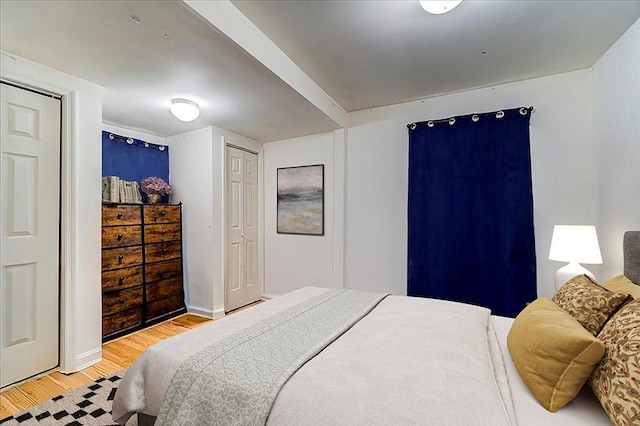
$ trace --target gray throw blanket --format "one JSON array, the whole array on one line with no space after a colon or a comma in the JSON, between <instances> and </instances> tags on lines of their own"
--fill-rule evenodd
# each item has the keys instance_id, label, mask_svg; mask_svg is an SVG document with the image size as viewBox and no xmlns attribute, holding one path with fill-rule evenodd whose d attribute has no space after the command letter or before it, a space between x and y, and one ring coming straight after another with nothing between
<instances>
[{"instance_id":1,"label":"gray throw blanket","mask_svg":"<svg viewBox=\"0 0 640 426\"><path fill-rule=\"evenodd\" d=\"M280 389L293 373L371 311L386 295L352 290L337 290L327 292L292 307L211 345L187 359L180 367L172 379L164 399L156 425L264 425Z\"/></svg>"}]
</instances>

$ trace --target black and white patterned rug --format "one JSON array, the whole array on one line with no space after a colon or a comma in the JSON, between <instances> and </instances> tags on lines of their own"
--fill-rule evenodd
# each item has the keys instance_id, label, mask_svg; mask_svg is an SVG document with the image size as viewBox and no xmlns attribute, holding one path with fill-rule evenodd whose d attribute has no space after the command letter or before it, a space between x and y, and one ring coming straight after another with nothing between
<instances>
[{"instance_id":1,"label":"black and white patterned rug","mask_svg":"<svg viewBox=\"0 0 640 426\"><path fill-rule=\"evenodd\" d=\"M0 420L0 425L4 426L13 425L42 425L71 426L92 425L101 426L114 424L111 414L112 401L118 386L126 370L122 370L105 378L101 378L92 383L60 396L17 414ZM127 426L138 425L134 416L127 422Z\"/></svg>"}]
</instances>

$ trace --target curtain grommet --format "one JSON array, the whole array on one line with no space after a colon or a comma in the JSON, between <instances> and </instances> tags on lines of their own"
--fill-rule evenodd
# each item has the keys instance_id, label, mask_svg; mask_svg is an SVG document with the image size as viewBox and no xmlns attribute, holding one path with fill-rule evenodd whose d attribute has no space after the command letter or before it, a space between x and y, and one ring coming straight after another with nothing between
<instances>
[{"instance_id":1,"label":"curtain grommet","mask_svg":"<svg viewBox=\"0 0 640 426\"><path fill-rule=\"evenodd\" d=\"M504 117L505 113L502 111L498 111L496 114L496 118L498 118L499 119Z\"/></svg>"},{"instance_id":2,"label":"curtain grommet","mask_svg":"<svg viewBox=\"0 0 640 426\"><path fill-rule=\"evenodd\" d=\"M109 136L108 136L110 140L114 140L115 138L114 134L109 134Z\"/></svg>"},{"instance_id":3,"label":"curtain grommet","mask_svg":"<svg viewBox=\"0 0 640 426\"><path fill-rule=\"evenodd\" d=\"M428 127L433 128L434 126L434 122L432 121L428 121L427 124Z\"/></svg>"},{"instance_id":4,"label":"curtain grommet","mask_svg":"<svg viewBox=\"0 0 640 426\"><path fill-rule=\"evenodd\" d=\"M522 107L519 111L521 115L525 116L527 114L528 110L527 108Z\"/></svg>"},{"instance_id":5,"label":"curtain grommet","mask_svg":"<svg viewBox=\"0 0 640 426\"><path fill-rule=\"evenodd\" d=\"M163 151L167 148L165 146L161 145L159 145L159 151Z\"/></svg>"},{"instance_id":6,"label":"curtain grommet","mask_svg":"<svg viewBox=\"0 0 640 426\"><path fill-rule=\"evenodd\" d=\"M455 118L454 119L453 117L448 120L449 125L454 125L456 121Z\"/></svg>"},{"instance_id":7,"label":"curtain grommet","mask_svg":"<svg viewBox=\"0 0 640 426\"><path fill-rule=\"evenodd\" d=\"M473 115L472 117L472 121L474 122L478 122L480 118L478 115Z\"/></svg>"},{"instance_id":8,"label":"curtain grommet","mask_svg":"<svg viewBox=\"0 0 640 426\"><path fill-rule=\"evenodd\" d=\"M134 140L131 138L126 138L126 142L128 145L132 145L134 144Z\"/></svg>"},{"instance_id":9,"label":"curtain grommet","mask_svg":"<svg viewBox=\"0 0 640 426\"><path fill-rule=\"evenodd\" d=\"M408 125L408 128L411 130L415 130L417 126L416 123L412 123Z\"/></svg>"}]
</instances>

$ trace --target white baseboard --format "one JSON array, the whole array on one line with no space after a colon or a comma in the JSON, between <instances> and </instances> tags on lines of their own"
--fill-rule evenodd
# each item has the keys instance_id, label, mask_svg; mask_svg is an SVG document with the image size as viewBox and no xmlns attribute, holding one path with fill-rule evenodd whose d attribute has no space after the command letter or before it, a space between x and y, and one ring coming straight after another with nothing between
<instances>
[{"instance_id":1,"label":"white baseboard","mask_svg":"<svg viewBox=\"0 0 640 426\"><path fill-rule=\"evenodd\" d=\"M191 305L187 305L187 311L192 314L212 319L222 318L225 314L224 310L213 310L196 306Z\"/></svg>"},{"instance_id":2,"label":"white baseboard","mask_svg":"<svg viewBox=\"0 0 640 426\"><path fill-rule=\"evenodd\" d=\"M101 361L102 359L101 354L102 356L102 348L100 347L81 354L77 357L76 361L76 365L73 371L78 371L84 369Z\"/></svg>"},{"instance_id":3,"label":"white baseboard","mask_svg":"<svg viewBox=\"0 0 640 426\"><path fill-rule=\"evenodd\" d=\"M224 310L225 309L218 309L213 311L213 319L217 319L225 316L226 314Z\"/></svg>"},{"instance_id":4,"label":"white baseboard","mask_svg":"<svg viewBox=\"0 0 640 426\"><path fill-rule=\"evenodd\" d=\"M213 318L213 311L210 309L200 307L191 305L187 305L187 311L188 313L208 318Z\"/></svg>"}]
</instances>

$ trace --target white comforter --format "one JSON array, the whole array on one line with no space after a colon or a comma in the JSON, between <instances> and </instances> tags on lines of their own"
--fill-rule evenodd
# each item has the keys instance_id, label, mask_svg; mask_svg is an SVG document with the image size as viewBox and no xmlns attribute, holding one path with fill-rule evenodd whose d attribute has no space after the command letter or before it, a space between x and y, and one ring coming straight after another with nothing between
<instances>
[{"instance_id":1,"label":"white comforter","mask_svg":"<svg viewBox=\"0 0 640 426\"><path fill-rule=\"evenodd\" d=\"M269 416L268 425L462 425L518 425L508 375L489 311L479 307L430 299L389 296L369 314L294 374L281 390ZM211 343L260 320L326 290L317 288L305 288L161 342L144 353L129 370L121 383L113 404L113 418L122 424L135 411L157 417L165 391L174 373L183 360ZM527 405L527 417L535 416L539 412Z\"/></svg>"}]
</instances>

